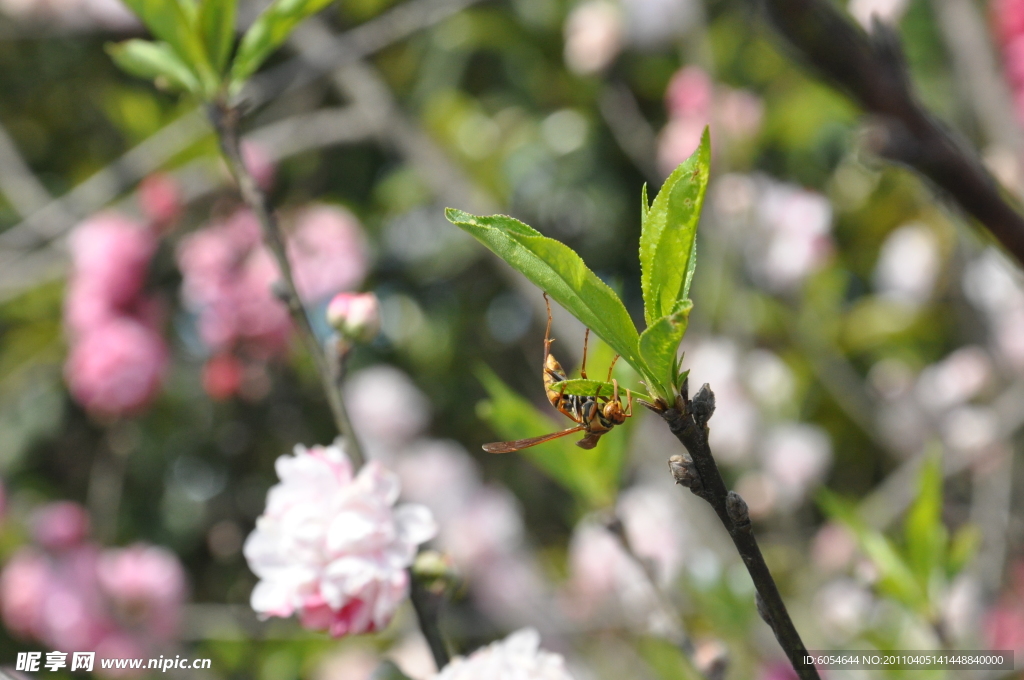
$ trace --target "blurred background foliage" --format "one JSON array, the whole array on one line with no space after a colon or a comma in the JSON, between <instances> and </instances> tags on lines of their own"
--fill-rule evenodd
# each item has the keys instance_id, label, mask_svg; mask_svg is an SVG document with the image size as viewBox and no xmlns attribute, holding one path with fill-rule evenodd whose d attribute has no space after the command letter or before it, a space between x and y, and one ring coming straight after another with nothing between
<instances>
[{"instance_id":1,"label":"blurred background foliage","mask_svg":"<svg viewBox=\"0 0 1024 680\"><path fill-rule=\"evenodd\" d=\"M864 150L865 122L850 101L794 63L751 3L734 0L500 0L452 4L404 37L390 0L340 0L316 20L335 35L374 21L396 37L338 76L282 84L245 121L273 174L272 197L286 215L313 202L343 207L366 241L367 275L347 285L374 291L381 300L383 334L351 357L348 398L371 453L399 469L408 497L431 504L444 527L437 543L456 558L466 585L446 611L445 628L463 652L523 625L534 625L581 679L686 677L688 663L668 644L655 600L678 607L700 665L728 659L727 678L787 678L782 656L754 609L752 585L707 506L672 486L664 461L680 447L656 420L640 414L586 453L565 439L517 455L485 456L479 445L567 427L542 397L541 365L544 318L541 297L443 218L443 206L511 214L573 247L641 319L638 197L691 152L704 125L711 124L714 167L700 233L690 329L684 344L692 386L708 381L718 396L711 441L728 480L747 500L770 565L809 648L1024 648L1024 572L1018 455L1024 368L1024 287L1019 270L914 173L875 160ZM168 183L175 208L147 268L144 291L161 306L160 332L171 355L157 395L139 412L107 418L82 407L66 388L69 334L63 321L70 229L103 206L151 220L153 201L138 187L151 165L118 160L189 115L195 104L118 72L103 45L142 33L115 0L1 0L0 13L0 154L8 180L0 189L0 466L7 497L0 554L6 561L39 538L40 508L60 499L88 508L94 540L109 547L143 541L172 549L187 573L188 599L178 633L152 648L214 659L205 677L365 679L385 656L419 679L429 673L429 658L408 613L377 637L336 642L285 621L257 622L246 604L255 582L240 551L275 477L272 461L298 443L328 443L335 433L312 366L296 341L275 357L246 361L228 390L211 383L215 354L182 296L182 244L189 234L224 220L239 206L208 130L139 152ZM1019 155L987 131L955 65L957 48L937 18L943 0L851 0L848 10L858 22L875 12L899 27L915 84L929 108L969 138L1010 193L1019 191ZM289 144L290 134L258 136L273 124L314 125L305 113L346 111L329 129L345 142ZM45 645L4 609L0 664ZM660 591L655 592L604 525L615 508L637 552L653 561ZM579 363L583 329L559 313L553 349L566 367ZM981 46L992 55L1004 101L1011 101L1014 63L995 36ZM982 30L1000 37L1012 10L964 0ZM611 353L592 344L591 371L602 375ZM105 176L55 209L42 207L96 177ZM302 46L292 42L266 68L287 63ZM242 3L239 25L250 23L261 3ZM621 383L636 381L619 362Z\"/></svg>"}]
</instances>

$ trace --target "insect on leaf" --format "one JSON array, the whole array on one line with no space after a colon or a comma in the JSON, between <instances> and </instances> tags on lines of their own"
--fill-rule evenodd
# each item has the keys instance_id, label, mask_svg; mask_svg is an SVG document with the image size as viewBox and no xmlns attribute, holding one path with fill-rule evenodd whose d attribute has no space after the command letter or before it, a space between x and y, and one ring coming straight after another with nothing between
<instances>
[{"instance_id":1,"label":"insect on leaf","mask_svg":"<svg viewBox=\"0 0 1024 680\"><path fill-rule=\"evenodd\" d=\"M292 31L299 23L328 6L332 0L274 0L258 17L243 37L232 65L231 76L234 85L238 86L251 76L274 51L288 38Z\"/></svg>"},{"instance_id":2,"label":"insect on leaf","mask_svg":"<svg viewBox=\"0 0 1024 680\"><path fill-rule=\"evenodd\" d=\"M705 129L698 149L672 173L663 185L650 208L642 216L640 244L641 285L645 306L645 318L648 326L680 309L683 300L687 300L696 262L696 234L708 182L710 159L709 132Z\"/></svg>"},{"instance_id":3,"label":"insect on leaf","mask_svg":"<svg viewBox=\"0 0 1024 680\"><path fill-rule=\"evenodd\" d=\"M619 426L600 438L601 442L593 449L587 450L576 447L575 442L579 437L563 437L520 452L574 496L584 511L610 505L614 500L625 455L628 432L625 426ZM491 398L478 404L478 413L499 436L510 440L544 435L564 429L573 423L560 416L549 416L510 388L490 369L479 367L476 373Z\"/></svg>"},{"instance_id":4,"label":"insect on leaf","mask_svg":"<svg viewBox=\"0 0 1024 680\"><path fill-rule=\"evenodd\" d=\"M527 225L513 218L501 215L483 217L448 208L445 215L451 222L468 232L548 294L608 344L641 374L647 374L638 350L639 336L625 307L614 291L590 270L576 253L566 245L542 235Z\"/></svg>"},{"instance_id":5,"label":"insect on leaf","mask_svg":"<svg viewBox=\"0 0 1024 680\"><path fill-rule=\"evenodd\" d=\"M138 39L134 39L115 44L106 44L105 49L119 68L132 75L149 80L164 78L173 88L185 91L195 92L199 90L199 83L195 75L167 43L159 43Z\"/></svg>"}]
</instances>

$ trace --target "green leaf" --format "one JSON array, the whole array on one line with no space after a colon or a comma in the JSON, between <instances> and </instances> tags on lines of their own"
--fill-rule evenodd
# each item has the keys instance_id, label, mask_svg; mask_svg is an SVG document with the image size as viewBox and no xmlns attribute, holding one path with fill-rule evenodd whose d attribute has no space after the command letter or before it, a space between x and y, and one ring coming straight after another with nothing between
<instances>
[{"instance_id":1,"label":"green leaf","mask_svg":"<svg viewBox=\"0 0 1024 680\"><path fill-rule=\"evenodd\" d=\"M144 79L154 80L164 77L173 88L196 93L200 87L195 75L167 43L159 43L138 39L133 39L120 43L109 43L104 47L117 66L128 73Z\"/></svg>"},{"instance_id":2,"label":"green leaf","mask_svg":"<svg viewBox=\"0 0 1024 680\"><path fill-rule=\"evenodd\" d=\"M677 646L662 638L643 636L636 640L637 650L647 664L654 672L659 680L700 680L704 677L694 665L691 659Z\"/></svg>"},{"instance_id":3,"label":"green leaf","mask_svg":"<svg viewBox=\"0 0 1024 680\"><path fill-rule=\"evenodd\" d=\"M594 396L601 394L605 396L611 396L614 390L612 383L602 381L580 378L582 379L571 379L557 383L557 388L567 395Z\"/></svg>"},{"instance_id":4,"label":"green leaf","mask_svg":"<svg viewBox=\"0 0 1024 680\"><path fill-rule=\"evenodd\" d=\"M631 418L602 437L597 446L589 450L579 448L574 444L583 435L574 434L523 450L522 454L573 495L582 511L608 507L614 503L626 454ZM576 424L550 410L556 417L549 416L510 388L488 368L480 366L476 373L491 399L478 404L478 415L488 423L500 437L510 440L539 436L569 428ZM538 384L542 374L538 370Z\"/></svg>"},{"instance_id":5,"label":"green leaf","mask_svg":"<svg viewBox=\"0 0 1024 680\"><path fill-rule=\"evenodd\" d=\"M673 314L661 318L651 325L639 337L639 351L650 372L650 377L656 382L647 386L672 404L673 387L679 378L677 358L678 349L688 326L688 318L692 308L692 302L686 299L681 309Z\"/></svg>"},{"instance_id":6,"label":"green leaf","mask_svg":"<svg viewBox=\"0 0 1024 680\"><path fill-rule=\"evenodd\" d=\"M921 470L918 482L918 493L904 520L904 533L906 544L907 559L920 583L927 584L935 570L943 570L946 562L945 552L948 534L941 517L943 498L942 489L943 479L941 457L931 454L928 458Z\"/></svg>"},{"instance_id":7,"label":"green leaf","mask_svg":"<svg viewBox=\"0 0 1024 680\"><path fill-rule=\"evenodd\" d=\"M154 36L168 44L194 74L207 91L211 92L216 89L216 83L203 42L197 31L188 6L177 0L124 0L130 9L135 12Z\"/></svg>"},{"instance_id":8,"label":"green leaf","mask_svg":"<svg viewBox=\"0 0 1024 680\"><path fill-rule=\"evenodd\" d=\"M961 572L975 556L982 540L982 532L977 526L968 524L959 528L954 534L949 545L947 564L947 576L952 578Z\"/></svg>"},{"instance_id":9,"label":"green leaf","mask_svg":"<svg viewBox=\"0 0 1024 680\"><path fill-rule=\"evenodd\" d=\"M645 306L645 316L648 326L678 310L682 301L687 299L695 265L695 239L709 176L710 154L709 132L705 129L700 145L695 152L674 171L665 182L649 210L643 215L640 242L641 285Z\"/></svg>"},{"instance_id":10,"label":"green leaf","mask_svg":"<svg viewBox=\"0 0 1024 680\"><path fill-rule=\"evenodd\" d=\"M218 74L222 74L227 65L234 39L237 4L237 0L203 0L199 10L198 23L205 45L208 54L214 69Z\"/></svg>"},{"instance_id":11,"label":"green leaf","mask_svg":"<svg viewBox=\"0 0 1024 680\"><path fill-rule=\"evenodd\" d=\"M905 562L892 542L880 532L868 526L858 515L854 506L827 490L822 490L818 497L819 504L825 514L831 518L844 524L853 532L861 549L875 565L880 575L877 585L879 591L922 613L929 613L929 605L926 586L919 582L910 566Z\"/></svg>"},{"instance_id":12,"label":"green leaf","mask_svg":"<svg viewBox=\"0 0 1024 680\"><path fill-rule=\"evenodd\" d=\"M451 222L468 232L548 294L612 347L627 363L646 376L646 368L638 352L639 335L625 307L614 291L590 270L573 250L558 241L545 237L527 225L510 217L499 215L484 217L472 215L459 210L448 208L445 215Z\"/></svg>"},{"instance_id":13,"label":"green leaf","mask_svg":"<svg viewBox=\"0 0 1024 680\"><path fill-rule=\"evenodd\" d=\"M642 223L647 218L650 208L650 204L648 198L647 185L645 182L642 186L641 195L642 193L642 215L641 213Z\"/></svg>"},{"instance_id":14,"label":"green leaf","mask_svg":"<svg viewBox=\"0 0 1024 680\"><path fill-rule=\"evenodd\" d=\"M300 22L331 4L332 0L276 0L261 13L243 37L231 69L231 77L234 87L239 86L254 73L267 58L286 40L293 30Z\"/></svg>"}]
</instances>

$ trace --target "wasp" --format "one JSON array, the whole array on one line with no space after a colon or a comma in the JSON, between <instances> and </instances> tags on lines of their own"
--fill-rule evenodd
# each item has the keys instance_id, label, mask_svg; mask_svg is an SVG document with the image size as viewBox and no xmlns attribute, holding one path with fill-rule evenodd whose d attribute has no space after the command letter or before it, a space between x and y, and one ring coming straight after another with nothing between
<instances>
[{"instance_id":1,"label":"wasp","mask_svg":"<svg viewBox=\"0 0 1024 680\"><path fill-rule=\"evenodd\" d=\"M547 308L547 322L544 343L543 380L547 398L554 408L578 424L574 427L542 436L511 441L486 444L482 448L489 453L508 453L531 447L581 431L586 435L576 443L582 449L594 449L602 435L632 416L632 395L630 390L626 389L627 407L623 407L619 394L618 381L612 379L612 371L619 355L615 356L609 367L607 381L613 384L613 393L610 397L600 395L600 388L594 396L568 395L564 394L567 375L549 348L554 341L550 336L552 320L550 302L545 292L544 297ZM587 347L590 332L588 327L585 334L581 374L582 379L587 379L586 366Z\"/></svg>"}]
</instances>

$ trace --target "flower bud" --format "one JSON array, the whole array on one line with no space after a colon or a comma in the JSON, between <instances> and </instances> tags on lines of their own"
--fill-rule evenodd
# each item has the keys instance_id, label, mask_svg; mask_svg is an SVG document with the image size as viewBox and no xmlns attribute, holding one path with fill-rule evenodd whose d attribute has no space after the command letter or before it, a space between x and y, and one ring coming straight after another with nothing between
<instances>
[{"instance_id":1,"label":"flower bud","mask_svg":"<svg viewBox=\"0 0 1024 680\"><path fill-rule=\"evenodd\" d=\"M327 306L326 315L328 323L345 338L357 342L365 343L370 341L380 332L380 321L379 304L376 296L372 293L338 293Z\"/></svg>"}]
</instances>

